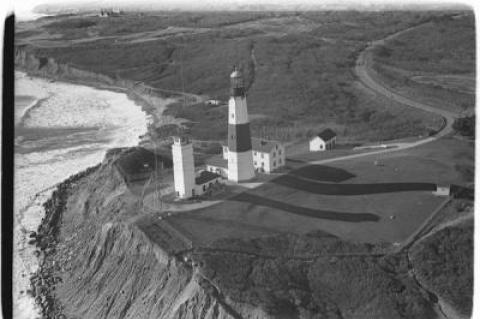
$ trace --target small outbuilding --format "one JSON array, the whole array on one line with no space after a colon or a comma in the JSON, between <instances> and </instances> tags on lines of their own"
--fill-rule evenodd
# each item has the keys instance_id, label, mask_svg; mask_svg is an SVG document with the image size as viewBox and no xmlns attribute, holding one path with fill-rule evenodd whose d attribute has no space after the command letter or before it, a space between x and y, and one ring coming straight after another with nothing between
<instances>
[{"instance_id":1,"label":"small outbuilding","mask_svg":"<svg viewBox=\"0 0 480 319\"><path fill-rule=\"evenodd\" d=\"M215 173L225 178L229 177L228 176L228 162L226 158L219 155L207 159L205 162L206 168L206 170L210 172ZM227 153L228 151L228 146L227 148Z\"/></svg>"},{"instance_id":2,"label":"small outbuilding","mask_svg":"<svg viewBox=\"0 0 480 319\"><path fill-rule=\"evenodd\" d=\"M221 176L215 173L208 171L201 171L195 178L195 186L194 195L198 196L203 194L204 193L214 185L222 182L222 180Z\"/></svg>"},{"instance_id":3,"label":"small outbuilding","mask_svg":"<svg viewBox=\"0 0 480 319\"><path fill-rule=\"evenodd\" d=\"M206 105L215 106L219 106L222 102L219 100L215 99L211 99L206 101L205 102Z\"/></svg>"},{"instance_id":4,"label":"small outbuilding","mask_svg":"<svg viewBox=\"0 0 480 319\"><path fill-rule=\"evenodd\" d=\"M436 191L433 192L434 195L439 196L450 196L450 185L448 184L437 184Z\"/></svg>"},{"instance_id":5,"label":"small outbuilding","mask_svg":"<svg viewBox=\"0 0 480 319\"><path fill-rule=\"evenodd\" d=\"M317 135L311 138L309 142L309 148L310 152L321 151L330 150L334 148L336 143L336 134L333 130L329 129L325 129Z\"/></svg>"}]
</instances>

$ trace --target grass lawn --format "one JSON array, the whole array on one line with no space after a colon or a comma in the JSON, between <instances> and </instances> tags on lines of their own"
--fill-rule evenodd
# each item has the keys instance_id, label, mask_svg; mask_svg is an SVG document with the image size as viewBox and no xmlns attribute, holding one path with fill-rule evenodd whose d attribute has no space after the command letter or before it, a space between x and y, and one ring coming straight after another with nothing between
<instances>
[{"instance_id":1,"label":"grass lawn","mask_svg":"<svg viewBox=\"0 0 480 319\"><path fill-rule=\"evenodd\" d=\"M305 146L295 147L295 150L287 147L287 157L286 164L290 167L295 168L307 162L311 161L315 161L322 160L344 156L363 153L372 151L372 149L365 149L355 150L351 148L337 149L327 151L309 152L308 149L308 142L305 142ZM294 151L305 147L305 152L299 153L293 153Z\"/></svg>"},{"instance_id":2,"label":"grass lawn","mask_svg":"<svg viewBox=\"0 0 480 319\"><path fill-rule=\"evenodd\" d=\"M317 230L322 230L348 240L373 243L388 242L392 243L406 239L430 214L444 199L431 194L438 182L446 182L454 184L465 184L469 178L457 169L459 165L464 166L473 165L473 152L468 143L449 138L434 142L424 147L324 165L315 165L293 170L286 175L278 177L255 189L247 191L217 205L172 216L170 222L192 239L197 246L208 245L218 239L228 237L256 237L277 232L306 233ZM373 161L378 161L381 166L374 166Z\"/></svg>"}]
</instances>

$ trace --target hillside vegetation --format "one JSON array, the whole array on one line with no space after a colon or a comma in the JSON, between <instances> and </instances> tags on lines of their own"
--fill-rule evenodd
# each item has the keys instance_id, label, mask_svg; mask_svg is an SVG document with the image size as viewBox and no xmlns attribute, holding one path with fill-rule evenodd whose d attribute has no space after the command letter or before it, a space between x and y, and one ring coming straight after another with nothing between
<instances>
[{"instance_id":1,"label":"hillside vegetation","mask_svg":"<svg viewBox=\"0 0 480 319\"><path fill-rule=\"evenodd\" d=\"M318 231L302 237L285 236L263 237L246 241L226 240L215 245L243 251L250 250L259 255L235 254L220 251L209 253L201 252L194 255L193 259L202 265L200 271L216 283L232 302L239 304L252 304L262 309L273 318L436 318L433 306L421 293L413 281L406 276L406 262L404 258L378 257L367 256L369 247L342 241L332 235ZM347 256L351 250L358 253L365 252L366 256ZM317 255L321 257L301 258L301 256Z\"/></svg>"},{"instance_id":2,"label":"hillside vegetation","mask_svg":"<svg viewBox=\"0 0 480 319\"><path fill-rule=\"evenodd\" d=\"M457 311L461 314L467 317L471 315L472 308L473 284L473 243L474 239L473 232L473 222L469 221L461 225L445 228L439 231L419 242L412 250L412 256L414 265L418 274L418 278L431 290L451 304L456 306Z\"/></svg>"},{"instance_id":3,"label":"hillside vegetation","mask_svg":"<svg viewBox=\"0 0 480 319\"><path fill-rule=\"evenodd\" d=\"M475 20L473 15L467 14L456 17L445 17L434 19L430 22L387 41L386 45L377 47L375 53L375 63L374 67L381 79L395 90L430 105L447 109L457 112L474 109L475 102Z\"/></svg>"},{"instance_id":4,"label":"hillside vegetation","mask_svg":"<svg viewBox=\"0 0 480 319\"><path fill-rule=\"evenodd\" d=\"M36 24L20 25L17 35L18 48L39 57L51 58L58 63L105 75L119 83L123 80L140 81L155 88L183 91L224 100L228 97L228 76L233 64L242 65L248 88L249 111L252 116L253 135L286 140L293 140L309 137L325 126L333 127L343 138L354 140L382 140L417 135L425 135L440 127L442 122L428 114L401 106L360 90L351 69L359 52L371 40L383 38L389 34L433 19L444 14L439 12L347 12L221 13L153 13L140 16L134 14L116 18L84 17L79 16L43 19ZM226 108L209 108L203 105L184 106L180 103L170 107L169 114L191 120L191 134L196 138L217 140L226 135ZM455 27L447 25L448 30Z\"/></svg>"}]
</instances>

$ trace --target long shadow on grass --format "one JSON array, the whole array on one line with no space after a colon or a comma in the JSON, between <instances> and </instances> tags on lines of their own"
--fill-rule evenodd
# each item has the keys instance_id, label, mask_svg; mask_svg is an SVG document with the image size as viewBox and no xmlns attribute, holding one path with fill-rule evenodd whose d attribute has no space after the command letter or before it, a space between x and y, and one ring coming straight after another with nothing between
<instances>
[{"instance_id":1,"label":"long shadow on grass","mask_svg":"<svg viewBox=\"0 0 480 319\"><path fill-rule=\"evenodd\" d=\"M338 182L342 182L357 176L343 169L322 165L309 165L294 170L287 175L293 176L297 176L302 178L306 178L318 181Z\"/></svg>"},{"instance_id":2,"label":"long shadow on grass","mask_svg":"<svg viewBox=\"0 0 480 319\"><path fill-rule=\"evenodd\" d=\"M374 194L400 192L411 191L436 191L436 185L432 183L392 183L358 184L339 184L323 183L301 179L291 175L285 175L272 180L270 182L280 185L315 194L330 195L342 195L346 196L357 195Z\"/></svg>"},{"instance_id":3,"label":"long shadow on grass","mask_svg":"<svg viewBox=\"0 0 480 319\"><path fill-rule=\"evenodd\" d=\"M247 192L244 192L230 199L234 201L245 202L251 204L273 208L285 211L293 214L315 218L322 219L334 220L352 222L375 222L381 218L377 215L369 213L351 213L323 210L319 210L293 205L286 203L251 194Z\"/></svg>"}]
</instances>

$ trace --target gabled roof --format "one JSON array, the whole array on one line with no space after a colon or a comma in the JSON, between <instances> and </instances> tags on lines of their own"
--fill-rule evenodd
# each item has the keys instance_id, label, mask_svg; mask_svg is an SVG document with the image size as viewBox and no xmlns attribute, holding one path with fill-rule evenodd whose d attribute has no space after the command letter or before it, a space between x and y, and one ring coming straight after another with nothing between
<instances>
[{"instance_id":1,"label":"gabled roof","mask_svg":"<svg viewBox=\"0 0 480 319\"><path fill-rule=\"evenodd\" d=\"M269 140L254 138L252 138L252 150L255 151L265 153L269 153L277 144L281 144L277 141Z\"/></svg>"},{"instance_id":2,"label":"gabled roof","mask_svg":"<svg viewBox=\"0 0 480 319\"><path fill-rule=\"evenodd\" d=\"M221 176L212 172L206 171L201 171L200 175L195 178L195 182L197 185L201 185L213 180Z\"/></svg>"},{"instance_id":3,"label":"gabled roof","mask_svg":"<svg viewBox=\"0 0 480 319\"><path fill-rule=\"evenodd\" d=\"M328 141L335 137L336 137L336 133L332 130L328 128L324 130L317 135L312 138L318 137L325 141Z\"/></svg>"},{"instance_id":4,"label":"gabled roof","mask_svg":"<svg viewBox=\"0 0 480 319\"><path fill-rule=\"evenodd\" d=\"M228 161L224 159L221 155L217 155L219 156L214 156L210 158L208 158L205 162L206 165L209 165L217 167L228 168Z\"/></svg>"}]
</instances>

